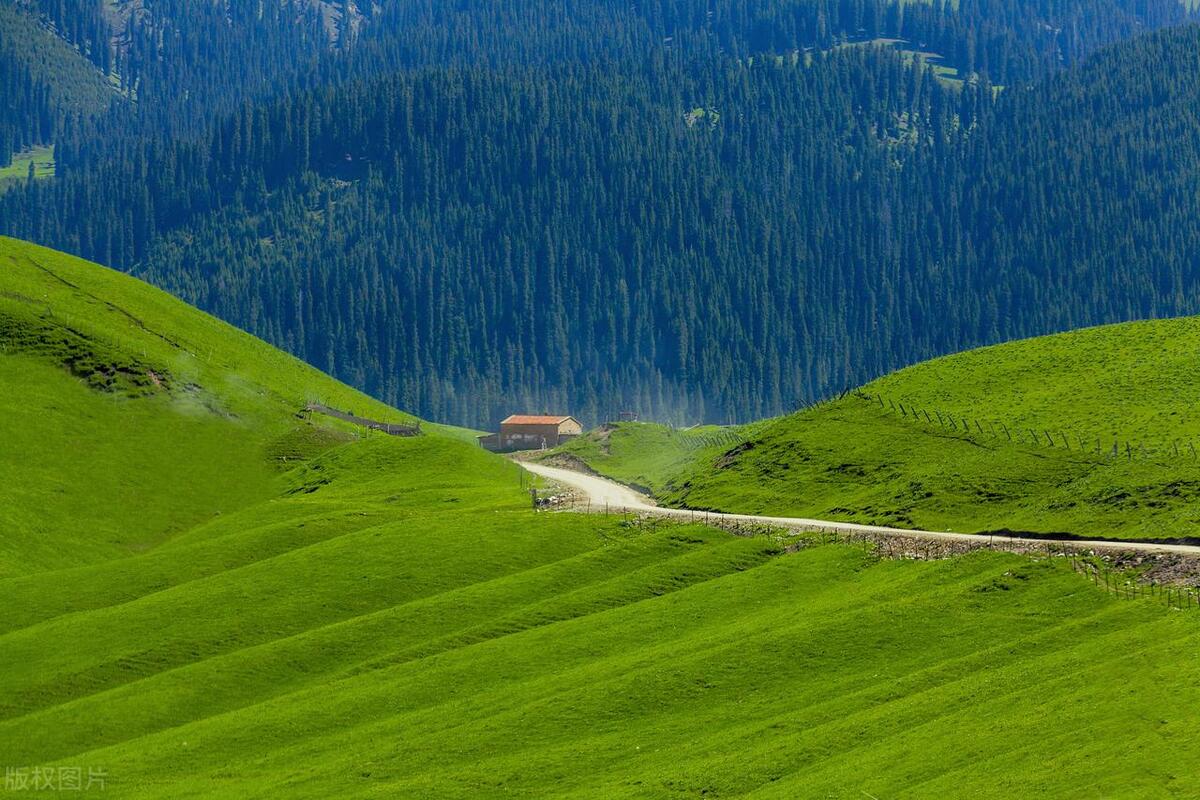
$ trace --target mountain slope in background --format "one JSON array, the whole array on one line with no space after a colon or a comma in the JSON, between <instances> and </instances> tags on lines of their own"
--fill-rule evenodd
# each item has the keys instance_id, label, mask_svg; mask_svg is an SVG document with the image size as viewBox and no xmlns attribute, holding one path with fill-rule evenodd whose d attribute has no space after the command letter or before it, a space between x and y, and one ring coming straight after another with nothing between
<instances>
[{"instance_id":1,"label":"mountain slope in background","mask_svg":"<svg viewBox=\"0 0 1200 800\"><path fill-rule=\"evenodd\" d=\"M39 146L53 145L66 126L68 118L92 118L104 113L119 97L102 72L78 51L38 22L36 18L18 5L0 4L0 101L6 112L0 120L0 168L9 166L14 154Z\"/></svg>"},{"instance_id":2,"label":"mountain slope in background","mask_svg":"<svg viewBox=\"0 0 1200 800\"><path fill-rule=\"evenodd\" d=\"M738 63L653 59L634 70L606 63L558 68L423 70L305 94L236 115L199 142L138 147L126 158L3 198L0 216L9 225L125 266L372 393L430 416L486 427L517 407L563 408L594 420L627 406L659 419L727 421L770 414L921 359L971 346L1102 322L1194 313L1200 212L1191 191L1200 161L1200 28L1189 26L1131 39L1033 87L1011 87L994 100L985 82L954 91L887 48L844 49L828 56Z\"/></svg>"},{"instance_id":3,"label":"mountain slope in background","mask_svg":"<svg viewBox=\"0 0 1200 800\"><path fill-rule=\"evenodd\" d=\"M625 3L390 3L354 5L351 36L331 38L329 4L278 2L255 8L172 2L123 6L128 18L70 25L72 2L24 4L134 100L93 121L51 119L59 179L8 191L0 205L0 229L137 272L379 397L427 416L484 426L520 406L563 407L593 420L627 405L662 419L728 421L776 413L907 363L976 344L1132 317L1194 312L1189 243L1193 237L1191 115L1159 124L1195 104L1195 29L1133 35L1189 18L1179 2L1111 2L1105 14L1084 3L1000 0L945 5L817 2ZM939 54L966 80L956 94L908 56L914 48ZM905 50L838 47L901 36ZM97 24L114 34L109 57L97 53ZM1121 237L1131 208L1142 209L1137 236ZM1108 79L1133 93L1122 101L1102 97ZM1081 65L1097 46L1123 43ZM994 102L989 83L1009 86ZM1114 274L1122 294L1103 291ZM1059 156L1076 145L1079 162Z\"/></svg>"}]
</instances>

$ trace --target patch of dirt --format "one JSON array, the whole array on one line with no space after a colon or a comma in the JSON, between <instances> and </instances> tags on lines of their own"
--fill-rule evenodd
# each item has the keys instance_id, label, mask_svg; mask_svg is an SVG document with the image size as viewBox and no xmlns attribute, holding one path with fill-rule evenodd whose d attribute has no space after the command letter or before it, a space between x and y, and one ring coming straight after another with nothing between
<instances>
[{"instance_id":1,"label":"patch of dirt","mask_svg":"<svg viewBox=\"0 0 1200 800\"><path fill-rule=\"evenodd\" d=\"M182 387L182 392L177 397L183 398L210 413L231 420L237 420L239 416L223 407L217 399L203 389L198 383L188 383Z\"/></svg>"},{"instance_id":2,"label":"patch of dirt","mask_svg":"<svg viewBox=\"0 0 1200 800\"><path fill-rule=\"evenodd\" d=\"M540 458L534 457L529 459L548 466L579 472L594 477L604 477L594 470L583 460L573 454L560 452L553 452Z\"/></svg>"},{"instance_id":3,"label":"patch of dirt","mask_svg":"<svg viewBox=\"0 0 1200 800\"><path fill-rule=\"evenodd\" d=\"M597 443L605 455L611 455L611 435L617 428L616 424L609 423L605 423L589 434Z\"/></svg>"},{"instance_id":4,"label":"patch of dirt","mask_svg":"<svg viewBox=\"0 0 1200 800\"><path fill-rule=\"evenodd\" d=\"M131 397L140 397L171 389L172 375L163 368L149 365L100 340L74 329L49 312L40 316L8 315L0 312L0 352L29 355L59 364L94 390L109 393L119 393Z\"/></svg>"},{"instance_id":5,"label":"patch of dirt","mask_svg":"<svg viewBox=\"0 0 1200 800\"><path fill-rule=\"evenodd\" d=\"M756 447L756 443L751 441L747 441L732 448L721 455L714 463L714 468L718 470L724 470L730 468L736 463L740 456Z\"/></svg>"},{"instance_id":6,"label":"patch of dirt","mask_svg":"<svg viewBox=\"0 0 1200 800\"><path fill-rule=\"evenodd\" d=\"M1164 555L1151 556L1152 562L1148 568L1142 573L1142 579L1156 583L1185 586L1200 586L1200 560L1178 555Z\"/></svg>"},{"instance_id":7,"label":"patch of dirt","mask_svg":"<svg viewBox=\"0 0 1200 800\"><path fill-rule=\"evenodd\" d=\"M581 507L586 503L587 499L582 493L568 487L560 487L558 491L548 494L538 494L535 503L535 509L540 510L551 510L558 509L562 510L573 509Z\"/></svg>"}]
</instances>

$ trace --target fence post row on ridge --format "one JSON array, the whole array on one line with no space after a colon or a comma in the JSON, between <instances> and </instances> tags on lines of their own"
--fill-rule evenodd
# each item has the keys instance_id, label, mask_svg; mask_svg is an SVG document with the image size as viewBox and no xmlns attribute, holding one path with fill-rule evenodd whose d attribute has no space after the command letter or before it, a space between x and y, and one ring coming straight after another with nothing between
<instances>
[{"instance_id":1,"label":"fence post row on ridge","mask_svg":"<svg viewBox=\"0 0 1200 800\"><path fill-rule=\"evenodd\" d=\"M867 394L857 390L854 395L879 406L884 413L893 413L903 418L926 424L936 424L945 429L960 433L976 434L1015 443L1044 448L1048 447L1104 457L1110 460L1122 458L1128 461L1152 461L1164 459L1177 459L1200 460L1195 444L1190 437L1177 437L1158 446L1114 438L1110 448L1103 437L1086 437L1075 431L1067 431L1017 426L1010 428L1003 420L982 420L972 417L957 417L940 409L927 409L877 394ZM986 430L982 421L988 422Z\"/></svg>"}]
</instances>

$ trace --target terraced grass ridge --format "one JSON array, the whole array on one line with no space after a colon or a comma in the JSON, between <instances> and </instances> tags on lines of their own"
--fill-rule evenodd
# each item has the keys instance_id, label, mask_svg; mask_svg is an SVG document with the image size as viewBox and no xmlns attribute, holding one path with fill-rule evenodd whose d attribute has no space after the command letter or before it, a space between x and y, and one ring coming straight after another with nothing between
<instances>
[{"instance_id":1,"label":"terraced grass ridge","mask_svg":"<svg viewBox=\"0 0 1200 800\"><path fill-rule=\"evenodd\" d=\"M680 431L646 423L609 426L565 447L559 455L580 460L602 474L643 487L668 504L723 511L809 517L933 530L1066 534L1092 538L1193 539L1200 536L1200 378L1196 367L1200 344L1200 318L1182 318L1104 326L988 347L930 361L888 375L838 399L786 416L735 428Z\"/></svg>"},{"instance_id":2,"label":"terraced grass ridge","mask_svg":"<svg viewBox=\"0 0 1200 800\"><path fill-rule=\"evenodd\" d=\"M29 245L0 239L0 601L0 754L5 796L36 794L36 781L80 781L89 795L126 798L433 797L1186 797L1200 794L1198 616L1107 594L1059 562L991 552L932 562L880 560L859 546L814 544L794 552L773 537L739 538L713 529L531 511L514 466L433 425L416 439L370 435L295 413L310 398L389 422L409 419L129 277Z\"/></svg>"}]
</instances>

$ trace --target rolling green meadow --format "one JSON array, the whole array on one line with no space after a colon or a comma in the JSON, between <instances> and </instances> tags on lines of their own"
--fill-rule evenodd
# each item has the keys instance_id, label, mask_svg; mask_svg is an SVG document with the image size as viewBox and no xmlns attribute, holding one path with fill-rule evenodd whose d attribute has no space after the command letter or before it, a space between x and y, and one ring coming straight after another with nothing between
<instances>
[{"instance_id":1,"label":"rolling green meadow","mask_svg":"<svg viewBox=\"0 0 1200 800\"><path fill-rule=\"evenodd\" d=\"M312 399L387 422L412 420L126 275L5 238L0 246L0 754L7 797L38 793L19 784L36 769L70 768L103 778L104 797L778 797L782 798L1193 797L1199 793L1200 616L1106 594L1058 560L987 551L936 561L884 560L865 547L763 535L744 538L701 526L532 510L517 465L476 448L465 431L430 425L415 439L371 435L299 410ZM713 430L681 434L644 426L578 442L606 454L614 470L666 492L667 477L704 455ZM799 448L817 415L843 415L826 437L936 437L860 398L739 432L765 452L777 426L789 425ZM963 408L997 390L972 355ZM1058 453L1013 445L1012 472ZM634 443L645 431L655 435L655 459L640 471ZM895 377L879 391L922 397ZM945 433L957 453L988 448ZM1015 400L996 413L1031 413Z\"/></svg>"},{"instance_id":2,"label":"rolling green meadow","mask_svg":"<svg viewBox=\"0 0 1200 800\"><path fill-rule=\"evenodd\" d=\"M1200 318L1182 318L1097 327L984 348L933 360L893 373L842 397L787 416L730 429L672 430L663 426L633 423L611 426L570 443L554 456L578 458L596 471L649 490L665 503L714 510L812 517L934 530L1057 533L1104 538L1168 539L1193 537L1200 521L1200 416L1194 412L1199 380L1194 368L1200 347Z\"/></svg>"}]
</instances>

